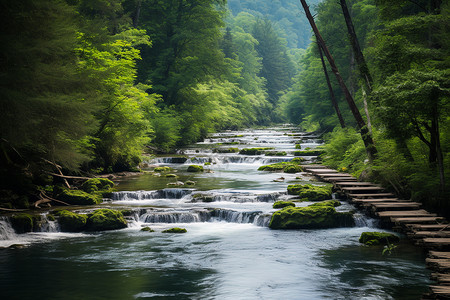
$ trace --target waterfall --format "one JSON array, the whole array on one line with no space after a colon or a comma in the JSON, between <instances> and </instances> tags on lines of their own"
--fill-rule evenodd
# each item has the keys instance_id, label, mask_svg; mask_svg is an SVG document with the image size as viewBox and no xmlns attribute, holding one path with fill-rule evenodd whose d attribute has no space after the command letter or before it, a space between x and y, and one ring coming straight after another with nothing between
<instances>
[{"instance_id":1,"label":"waterfall","mask_svg":"<svg viewBox=\"0 0 450 300\"><path fill-rule=\"evenodd\" d=\"M128 200L137 200L160 199L180 199L192 193L192 189L179 189L173 188L175 189L167 189L152 191L126 191L116 192L112 193L111 198L113 201Z\"/></svg>"},{"instance_id":2,"label":"waterfall","mask_svg":"<svg viewBox=\"0 0 450 300\"><path fill-rule=\"evenodd\" d=\"M242 212L224 209L216 209L212 211L212 215L215 219L219 220L223 220L228 222L237 223L254 223L256 217L262 213L261 211L246 212Z\"/></svg>"},{"instance_id":3,"label":"waterfall","mask_svg":"<svg viewBox=\"0 0 450 300\"><path fill-rule=\"evenodd\" d=\"M358 227L362 227L377 228L378 226L379 221L377 219L371 218L361 213L358 212L353 215L353 217L355 222L355 226Z\"/></svg>"},{"instance_id":4,"label":"waterfall","mask_svg":"<svg viewBox=\"0 0 450 300\"><path fill-rule=\"evenodd\" d=\"M11 240L15 238L17 236L10 222L8 217L0 217L0 240Z\"/></svg>"},{"instance_id":5,"label":"waterfall","mask_svg":"<svg viewBox=\"0 0 450 300\"><path fill-rule=\"evenodd\" d=\"M209 221L210 217L211 217L210 213L206 211L188 212L167 211L165 212L153 212L149 211L140 216L139 219L141 222L148 223L183 223L204 222Z\"/></svg>"},{"instance_id":6,"label":"waterfall","mask_svg":"<svg viewBox=\"0 0 450 300\"><path fill-rule=\"evenodd\" d=\"M40 221L38 230L41 232L59 232L60 230L59 224L56 220L52 220L48 219L48 214L42 214L41 217L41 221Z\"/></svg>"}]
</instances>

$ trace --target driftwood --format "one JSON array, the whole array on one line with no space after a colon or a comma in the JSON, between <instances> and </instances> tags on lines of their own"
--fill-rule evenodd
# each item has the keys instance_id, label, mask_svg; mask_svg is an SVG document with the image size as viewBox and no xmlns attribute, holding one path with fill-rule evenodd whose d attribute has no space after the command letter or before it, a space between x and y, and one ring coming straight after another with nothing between
<instances>
[{"instance_id":1,"label":"driftwood","mask_svg":"<svg viewBox=\"0 0 450 300\"><path fill-rule=\"evenodd\" d=\"M55 163L45 159L42 160L50 164L51 164L56 168L60 175L60 176L64 176L61 170L62 168L62 167ZM67 179L63 177L64 182L66 186L66 187L70 189L71 188L69 183L68 183Z\"/></svg>"},{"instance_id":2,"label":"driftwood","mask_svg":"<svg viewBox=\"0 0 450 300\"><path fill-rule=\"evenodd\" d=\"M71 205L63 201L55 199L46 195L45 192L41 191L39 195L39 197L40 199L33 203L33 206L36 208L40 208L39 205L42 204L49 203L53 201L67 206L69 206Z\"/></svg>"},{"instance_id":3,"label":"driftwood","mask_svg":"<svg viewBox=\"0 0 450 300\"><path fill-rule=\"evenodd\" d=\"M1 208L0 206L0 211L14 212L18 212L25 211L28 209L15 209Z\"/></svg>"},{"instance_id":4,"label":"driftwood","mask_svg":"<svg viewBox=\"0 0 450 300\"><path fill-rule=\"evenodd\" d=\"M50 172L46 172L47 174L58 177L66 179L72 179L87 180L92 179L91 177L87 177L73 176L58 174Z\"/></svg>"}]
</instances>

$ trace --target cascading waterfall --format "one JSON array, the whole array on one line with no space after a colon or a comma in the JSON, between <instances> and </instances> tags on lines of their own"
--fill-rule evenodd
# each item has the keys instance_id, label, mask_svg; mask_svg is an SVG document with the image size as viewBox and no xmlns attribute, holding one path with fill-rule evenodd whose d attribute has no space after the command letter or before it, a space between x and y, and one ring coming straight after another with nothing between
<instances>
[{"instance_id":1,"label":"cascading waterfall","mask_svg":"<svg viewBox=\"0 0 450 300\"><path fill-rule=\"evenodd\" d=\"M1 217L0 218L0 240L10 240L14 239L17 235L14 230L8 217L3 216Z\"/></svg>"},{"instance_id":2,"label":"cascading waterfall","mask_svg":"<svg viewBox=\"0 0 450 300\"><path fill-rule=\"evenodd\" d=\"M163 190L149 191L126 191L116 192L112 193L111 198L113 201L130 200L137 200L160 199L180 199L192 193L193 189L161 189Z\"/></svg>"}]
</instances>

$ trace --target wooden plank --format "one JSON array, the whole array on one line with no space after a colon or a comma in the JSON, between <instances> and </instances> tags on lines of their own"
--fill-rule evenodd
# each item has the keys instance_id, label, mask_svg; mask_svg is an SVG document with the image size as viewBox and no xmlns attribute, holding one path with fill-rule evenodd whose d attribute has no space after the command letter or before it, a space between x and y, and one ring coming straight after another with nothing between
<instances>
[{"instance_id":1,"label":"wooden plank","mask_svg":"<svg viewBox=\"0 0 450 300\"><path fill-rule=\"evenodd\" d=\"M441 221L445 218L439 217L393 217L392 216L391 221L395 223L400 223L404 224L409 223L428 223ZM410 224L406 225L409 226L409 225Z\"/></svg>"},{"instance_id":2,"label":"wooden plank","mask_svg":"<svg viewBox=\"0 0 450 300\"><path fill-rule=\"evenodd\" d=\"M416 238L450 238L450 231L418 231L411 234L411 237Z\"/></svg>"},{"instance_id":3,"label":"wooden plank","mask_svg":"<svg viewBox=\"0 0 450 300\"><path fill-rule=\"evenodd\" d=\"M338 186L379 186L369 182L335 182L334 184Z\"/></svg>"},{"instance_id":4,"label":"wooden plank","mask_svg":"<svg viewBox=\"0 0 450 300\"><path fill-rule=\"evenodd\" d=\"M378 216L383 218L384 217L435 217L436 215L437 214L432 214L425 210L421 209L417 210L405 211L388 211L378 212L377 214Z\"/></svg>"},{"instance_id":5,"label":"wooden plank","mask_svg":"<svg viewBox=\"0 0 450 300\"><path fill-rule=\"evenodd\" d=\"M432 279L437 281L439 284L444 285L450 285L450 274L437 273L433 273L431 276Z\"/></svg>"},{"instance_id":6,"label":"wooden plank","mask_svg":"<svg viewBox=\"0 0 450 300\"><path fill-rule=\"evenodd\" d=\"M433 231L446 230L450 230L450 224L409 224L411 225L407 225L412 229L410 230L421 231Z\"/></svg>"},{"instance_id":7,"label":"wooden plank","mask_svg":"<svg viewBox=\"0 0 450 300\"><path fill-rule=\"evenodd\" d=\"M450 238L425 238L421 241L423 241L423 243L433 245L440 245L444 246L450 245Z\"/></svg>"},{"instance_id":8,"label":"wooden plank","mask_svg":"<svg viewBox=\"0 0 450 300\"><path fill-rule=\"evenodd\" d=\"M405 200L400 200L397 198L376 198L374 199L371 198L367 199L352 199L352 203L353 202L360 204L364 204L379 203L396 203L401 201L402 202L407 201Z\"/></svg>"},{"instance_id":9,"label":"wooden plank","mask_svg":"<svg viewBox=\"0 0 450 300\"><path fill-rule=\"evenodd\" d=\"M326 178L329 177L351 177L351 175L346 173L325 173L321 174L314 174L320 177Z\"/></svg>"},{"instance_id":10,"label":"wooden plank","mask_svg":"<svg viewBox=\"0 0 450 300\"><path fill-rule=\"evenodd\" d=\"M377 186L374 186L370 187L342 187L341 189L345 191L353 192L362 191L380 191L385 190L381 187Z\"/></svg>"},{"instance_id":11,"label":"wooden plank","mask_svg":"<svg viewBox=\"0 0 450 300\"><path fill-rule=\"evenodd\" d=\"M376 209L388 209L390 208L399 210L400 209L414 209L414 208L418 209L421 205L421 203L417 203L413 202L410 203L406 202L396 202L398 203L393 202L389 202L371 203L370 202L368 203L364 204L368 206L372 206Z\"/></svg>"},{"instance_id":12,"label":"wooden plank","mask_svg":"<svg viewBox=\"0 0 450 300\"><path fill-rule=\"evenodd\" d=\"M430 288L433 294L435 294L439 296L447 297L450 296L450 286L440 285L437 286L433 285L434 286L430 286Z\"/></svg>"},{"instance_id":13,"label":"wooden plank","mask_svg":"<svg viewBox=\"0 0 450 300\"><path fill-rule=\"evenodd\" d=\"M330 182L331 182L342 181L340 182L344 181L348 182L349 181L356 181L358 180L354 177L348 176L350 177L326 177L322 179Z\"/></svg>"},{"instance_id":14,"label":"wooden plank","mask_svg":"<svg viewBox=\"0 0 450 300\"><path fill-rule=\"evenodd\" d=\"M302 166L305 170L316 169L329 169L328 167L324 165L319 165L315 164L313 165L302 165Z\"/></svg>"},{"instance_id":15,"label":"wooden plank","mask_svg":"<svg viewBox=\"0 0 450 300\"><path fill-rule=\"evenodd\" d=\"M395 195L391 193L369 193L367 194L348 194L349 197L356 198L369 198L386 197L395 197Z\"/></svg>"},{"instance_id":16,"label":"wooden plank","mask_svg":"<svg viewBox=\"0 0 450 300\"><path fill-rule=\"evenodd\" d=\"M434 257L432 258L437 258L450 259L450 252L438 251L429 251L429 256ZM450 278L450 274L446 274L449 276Z\"/></svg>"},{"instance_id":17,"label":"wooden plank","mask_svg":"<svg viewBox=\"0 0 450 300\"><path fill-rule=\"evenodd\" d=\"M309 169L308 172L312 172L311 173L319 175L325 173L327 174L330 173L332 174L337 173L339 174L339 172L335 170L331 169Z\"/></svg>"}]
</instances>

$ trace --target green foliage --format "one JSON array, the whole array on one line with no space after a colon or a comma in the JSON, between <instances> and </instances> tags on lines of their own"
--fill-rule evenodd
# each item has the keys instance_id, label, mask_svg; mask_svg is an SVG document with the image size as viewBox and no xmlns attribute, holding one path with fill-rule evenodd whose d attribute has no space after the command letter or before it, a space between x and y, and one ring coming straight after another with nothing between
<instances>
[{"instance_id":1,"label":"green foliage","mask_svg":"<svg viewBox=\"0 0 450 300\"><path fill-rule=\"evenodd\" d=\"M173 228L172 228L162 231L164 233L185 233L188 231L184 228L180 228L177 227Z\"/></svg>"},{"instance_id":2,"label":"green foliage","mask_svg":"<svg viewBox=\"0 0 450 300\"><path fill-rule=\"evenodd\" d=\"M317 156L321 155L325 153L325 150L321 149L318 149L314 150L308 150L296 151L294 152L294 156Z\"/></svg>"},{"instance_id":3,"label":"green foliage","mask_svg":"<svg viewBox=\"0 0 450 300\"><path fill-rule=\"evenodd\" d=\"M289 195L298 195L302 201L320 201L324 200L331 199L332 190L330 186L316 186L309 184L304 185L297 184L293 185L288 185L287 190Z\"/></svg>"},{"instance_id":4,"label":"green foliage","mask_svg":"<svg viewBox=\"0 0 450 300\"><path fill-rule=\"evenodd\" d=\"M294 203L290 201L277 201L273 204L273 208L276 209L280 208L289 207L287 206L295 207L295 203Z\"/></svg>"}]
</instances>

